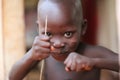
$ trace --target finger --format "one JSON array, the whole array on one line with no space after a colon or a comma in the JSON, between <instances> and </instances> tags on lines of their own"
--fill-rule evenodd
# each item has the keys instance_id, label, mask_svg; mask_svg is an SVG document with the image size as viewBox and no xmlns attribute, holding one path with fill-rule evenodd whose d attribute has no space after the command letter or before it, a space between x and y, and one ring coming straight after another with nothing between
<instances>
[{"instance_id":1,"label":"finger","mask_svg":"<svg viewBox=\"0 0 120 80\"><path fill-rule=\"evenodd\" d=\"M66 67L65 66L65 70L68 72L71 71L70 68Z\"/></svg>"},{"instance_id":2,"label":"finger","mask_svg":"<svg viewBox=\"0 0 120 80\"><path fill-rule=\"evenodd\" d=\"M87 65L85 66L85 70L89 71L93 68Z\"/></svg>"},{"instance_id":3,"label":"finger","mask_svg":"<svg viewBox=\"0 0 120 80\"><path fill-rule=\"evenodd\" d=\"M39 38L40 36L40 40L47 41L49 41L50 38L46 35L40 35Z\"/></svg>"},{"instance_id":4,"label":"finger","mask_svg":"<svg viewBox=\"0 0 120 80\"><path fill-rule=\"evenodd\" d=\"M44 35L39 35L41 36L37 36L36 35L35 40L39 40L48 41L50 38L48 36Z\"/></svg>"},{"instance_id":5,"label":"finger","mask_svg":"<svg viewBox=\"0 0 120 80\"><path fill-rule=\"evenodd\" d=\"M79 62L76 61L76 69L77 73L78 71L82 71L83 69L81 68L85 66L83 65L82 65L81 61L77 61Z\"/></svg>"},{"instance_id":6,"label":"finger","mask_svg":"<svg viewBox=\"0 0 120 80\"><path fill-rule=\"evenodd\" d=\"M37 44L40 45L42 47L46 48L50 48L50 44L51 43L42 41L39 43Z\"/></svg>"},{"instance_id":7,"label":"finger","mask_svg":"<svg viewBox=\"0 0 120 80\"><path fill-rule=\"evenodd\" d=\"M43 54L43 57L47 57L46 58L50 56L50 54Z\"/></svg>"},{"instance_id":8,"label":"finger","mask_svg":"<svg viewBox=\"0 0 120 80\"><path fill-rule=\"evenodd\" d=\"M45 55L45 53L50 54L50 49L49 48L45 48L41 47L40 50L40 52L44 53Z\"/></svg>"},{"instance_id":9,"label":"finger","mask_svg":"<svg viewBox=\"0 0 120 80\"><path fill-rule=\"evenodd\" d=\"M72 64L72 60L70 58L69 60L66 65L66 66L70 68L71 64Z\"/></svg>"},{"instance_id":10,"label":"finger","mask_svg":"<svg viewBox=\"0 0 120 80\"><path fill-rule=\"evenodd\" d=\"M72 61L70 58L69 60L66 64L66 71L71 71L71 67Z\"/></svg>"},{"instance_id":11,"label":"finger","mask_svg":"<svg viewBox=\"0 0 120 80\"><path fill-rule=\"evenodd\" d=\"M75 59L72 59L71 69L73 72L76 68L76 63Z\"/></svg>"},{"instance_id":12,"label":"finger","mask_svg":"<svg viewBox=\"0 0 120 80\"><path fill-rule=\"evenodd\" d=\"M39 57L38 60L41 60L45 58L49 57L49 54L43 54L42 57Z\"/></svg>"},{"instance_id":13,"label":"finger","mask_svg":"<svg viewBox=\"0 0 120 80\"><path fill-rule=\"evenodd\" d=\"M85 64L81 64L77 69L77 71L82 71L87 70L87 71L91 70L91 68Z\"/></svg>"},{"instance_id":14,"label":"finger","mask_svg":"<svg viewBox=\"0 0 120 80\"><path fill-rule=\"evenodd\" d=\"M77 72L81 71L81 66L77 65L76 70Z\"/></svg>"},{"instance_id":15,"label":"finger","mask_svg":"<svg viewBox=\"0 0 120 80\"><path fill-rule=\"evenodd\" d=\"M89 71L93 68L91 67L87 64L82 64L81 66L81 70L84 70Z\"/></svg>"},{"instance_id":16,"label":"finger","mask_svg":"<svg viewBox=\"0 0 120 80\"><path fill-rule=\"evenodd\" d=\"M69 56L65 59L64 64L67 64L69 61Z\"/></svg>"},{"instance_id":17,"label":"finger","mask_svg":"<svg viewBox=\"0 0 120 80\"><path fill-rule=\"evenodd\" d=\"M50 48L50 42L42 41L38 39L38 38L37 36L33 44L35 46L40 46L48 48Z\"/></svg>"},{"instance_id":18,"label":"finger","mask_svg":"<svg viewBox=\"0 0 120 80\"><path fill-rule=\"evenodd\" d=\"M37 53L41 53L39 54L44 53L50 53L50 49L49 48L39 47L41 46L37 46L33 47L33 48L36 54Z\"/></svg>"},{"instance_id":19,"label":"finger","mask_svg":"<svg viewBox=\"0 0 120 80\"><path fill-rule=\"evenodd\" d=\"M85 66L87 66L85 64L81 64L81 70L85 70Z\"/></svg>"}]
</instances>

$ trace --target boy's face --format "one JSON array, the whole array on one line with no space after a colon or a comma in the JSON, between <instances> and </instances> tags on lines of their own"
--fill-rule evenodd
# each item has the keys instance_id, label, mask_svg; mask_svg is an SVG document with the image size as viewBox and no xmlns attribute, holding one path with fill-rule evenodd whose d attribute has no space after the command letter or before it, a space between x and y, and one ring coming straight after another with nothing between
<instances>
[{"instance_id":1,"label":"boy's face","mask_svg":"<svg viewBox=\"0 0 120 80\"><path fill-rule=\"evenodd\" d=\"M79 27L75 24L74 19L72 15L72 14L71 10L72 11L70 7L67 7L52 5L51 9L49 5L49 8L48 8L43 5L44 11L41 10L42 14L41 12L38 17L39 17L38 21L40 29L40 34L43 35L45 34L45 15L47 11L48 20L47 25L47 34L50 38L50 42L51 46L52 46L56 49L52 51L51 50L51 55L56 59L61 61L65 60L65 59L68 55L70 52L74 52L77 48L80 42L81 38L80 39L81 35L81 29L80 25Z\"/></svg>"}]
</instances>

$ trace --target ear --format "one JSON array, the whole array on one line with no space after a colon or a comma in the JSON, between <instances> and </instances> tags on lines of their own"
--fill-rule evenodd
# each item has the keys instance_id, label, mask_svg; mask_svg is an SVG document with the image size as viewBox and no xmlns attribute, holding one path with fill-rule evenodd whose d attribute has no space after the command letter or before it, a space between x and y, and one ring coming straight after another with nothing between
<instances>
[{"instance_id":1,"label":"ear","mask_svg":"<svg viewBox=\"0 0 120 80\"><path fill-rule=\"evenodd\" d=\"M82 23L82 31L81 29L82 33L81 31L82 36L85 35L87 28L87 20L85 18Z\"/></svg>"}]
</instances>

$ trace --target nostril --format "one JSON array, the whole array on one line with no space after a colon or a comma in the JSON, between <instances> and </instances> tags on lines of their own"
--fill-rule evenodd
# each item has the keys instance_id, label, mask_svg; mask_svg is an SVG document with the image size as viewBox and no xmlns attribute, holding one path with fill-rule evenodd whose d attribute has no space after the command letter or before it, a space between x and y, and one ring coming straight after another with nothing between
<instances>
[{"instance_id":1,"label":"nostril","mask_svg":"<svg viewBox=\"0 0 120 80\"><path fill-rule=\"evenodd\" d=\"M64 48L65 44L64 44L63 40L57 37L53 38L50 39L51 46L53 46L55 48Z\"/></svg>"},{"instance_id":2,"label":"nostril","mask_svg":"<svg viewBox=\"0 0 120 80\"><path fill-rule=\"evenodd\" d=\"M66 45L63 43L58 43L60 44L55 43L52 45L56 48L62 48Z\"/></svg>"}]
</instances>

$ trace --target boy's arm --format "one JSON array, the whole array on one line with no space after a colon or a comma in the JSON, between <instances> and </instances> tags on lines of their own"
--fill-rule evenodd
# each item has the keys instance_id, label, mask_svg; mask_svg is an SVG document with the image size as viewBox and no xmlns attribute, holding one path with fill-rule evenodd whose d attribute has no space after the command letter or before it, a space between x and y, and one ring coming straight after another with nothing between
<instances>
[{"instance_id":1,"label":"boy's arm","mask_svg":"<svg viewBox=\"0 0 120 80\"><path fill-rule=\"evenodd\" d=\"M112 71L117 71L118 73L119 69L118 56L118 54L113 52L112 51L108 49L103 47L97 46L96 49L97 53L96 51L96 55L97 57L93 59L95 65L94 66L98 68L105 69L114 70Z\"/></svg>"},{"instance_id":2,"label":"boy's arm","mask_svg":"<svg viewBox=\"0 0 120 80\"><path fill-rule=\"evenodd\" d=\"M27 74L38 62L39 61L33 61L30 54L30 50L28 53L26 53L24 57L13 66L9 74L9 80L22 80Z\"/></svg>"},{"instance_id":3,"label":"boy's arm","mask_svg":"<svg viewBox=\"0 0 120 80\"><path fill-rule=\"evenodd\" d=\"M9 79L12 80L22 80L27 74L39 61L48 57L49 57L50 49L49 37L44 35L40 35L42 36L36 36L34 41L32 47L26 55L25 53L25 56L19 61L15 64L11 70L10 74L9 75Z\"/></svg>"},{"instance_id":4,"label":"boy's arm","mask_svg":"<svg viewBox=\"0 0 120 80\"><path fill-rule=\"evenodd\" d=\"M80 49L81 54L75 52L71 52L68 56L66 60L64 62L65 66L66 65L65 69L67 70L65 71L76 71L87 70L91 70L93 68L106 69L116 71L118 72L119 70L118 58L118 54L117 54L106 48L98 46L88 46L88 45L83 48L83 44L81 48L80 46L81 51Z\"/></svg>"}]
</instances>

